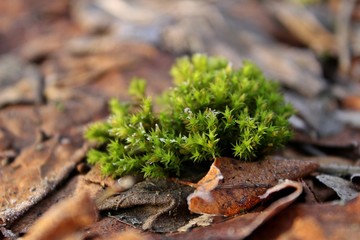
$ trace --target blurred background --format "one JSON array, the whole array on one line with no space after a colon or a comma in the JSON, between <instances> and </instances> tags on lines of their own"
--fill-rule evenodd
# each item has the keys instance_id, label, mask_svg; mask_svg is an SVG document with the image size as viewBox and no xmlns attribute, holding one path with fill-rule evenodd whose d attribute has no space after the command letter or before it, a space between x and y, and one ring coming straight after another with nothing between
<instances>
[{"instance_id":1,"label":"blurred background","mask_svg":"<svg viewBox=\"0 0 360 240\"><path fill-rule=\"evenodd\" d=\"M360 123L360 0L281 0L277 1L231 0L176 0L171 1L159 0L68 0L58 1L36 0L0 0L0 108L22 104L56 104L61 107L64 101L76 101L81 94L90 94L95 97L93 103L105 102L112 97L127 99L126 89L132 77L143 77L148 80L148 94L153 95L172 85L168 71L176 57L200 52L228 58L235 67L241 66L242 61L248 59L260 66L269 78L280 82L287 100L293 103L299 113L291 119L292 126L312 139L334 136L343 132L345 128L359 129Z\"/></svg>"}]
</instances>

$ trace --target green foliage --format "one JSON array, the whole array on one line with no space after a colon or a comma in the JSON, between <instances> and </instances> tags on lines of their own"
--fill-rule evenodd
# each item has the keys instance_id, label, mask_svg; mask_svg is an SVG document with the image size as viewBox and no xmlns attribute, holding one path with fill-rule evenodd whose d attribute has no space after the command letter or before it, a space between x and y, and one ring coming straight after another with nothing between
<instances>
[{"instance_id":1,"label":"green foliage","mask_svg":"<svg viewBox=\"0 0 360 240\"><path fill-rule=\"evenodd\" d=\"M195 163L211 160L219 156L227 156L249 161L256 160L263 155L269 153L282 146L291 136L288 119L293 113L293 108L284 102L283 96L279 92L279 87L277 83L266 80L261 71L251 63L245 62L243 68L234 71L226 60L218 58L209 58L203 55L195 55L191 58L180 58L171 70L175 86L164 93L161 98L160 113L154 112L152 99L145 96L145 81L138 79L131 83L129 91L133 98L133 103L121 103L116 100L110 100L111 115L106 122L92 124L88 129L85 136L102 144L102 149L89 151L88 158L90 163L99 162L104 173L115 177L135 173L143 173L145 177L157 178L175 174L180 175L185 162L190 161Z\"/></svg>"}]
</instances>

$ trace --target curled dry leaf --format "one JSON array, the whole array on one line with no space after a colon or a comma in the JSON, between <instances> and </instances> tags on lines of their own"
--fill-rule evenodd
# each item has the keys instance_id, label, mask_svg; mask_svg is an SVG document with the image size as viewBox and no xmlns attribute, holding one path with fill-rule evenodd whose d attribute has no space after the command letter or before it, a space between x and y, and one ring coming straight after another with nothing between
<instances>
[{"instance_id":1,"label":"curled dry leaf","mask_svg":"<svg viewBox=\"0 0 360 240\"><path fill-rule=\"evenodd\" d=\"M188 198L189 210L196 213L203 213L230 216L253 207L262 200L258 197L265 193L267 189L275 185L281 179L295 179L300 178L312 172L318 167L316 163L294 160L279 160L270 157L258 162L243 162L228 158L217 158L212 165L207 175L199 181L197 189Z\"/></svg>"},{"instance_id":2,"label":"curled dry leaf","mask_svg":"<svg viewBox=\"0 0 360 240\"><path fill-rule=\"evenodd\" d=\"M277 200L272 203L268 208L261 212L255 212L237 216L233 218L223 222L214 224L207 227L197 228L187 233L177 234L171 235L172 239L242 239L250 235L252 232L266 221L281 211L293 202L301 194L303 189L301 183L289 180L285 180L280 182L280 183L272 188L268 189L268 191L261 197L265 198L271 195L280 191L287 190L290 188L296 189L294 191L284 197Z\"/></svg>"},{"instance_id":3,"label":"curled dry leaf","mask_svg":"<svg viewBox=\"0 0 360 240\"><path fill-rule=\"evenodd\" d=\"M24 240L35 240L58 239L63 239L72 235L84 227L89 225L95 222L97 218L97 213L96 208L94 203L86 193L84 193L75 197L62 202L52 208L41 217L30 229L28 234L24 238Z\"/></svg>"},{"instance_id":4,"label":"curled dry leaf","mask_svg":"<svg viewBox=\"0 0 360 240\"><path fill-rule=\"evenodd\" d=\"M356 185L355 185L351 182L344 179L340 177L323 174L316 176L317 179L328 187L334 190L341 199L345 201L348 201L355 198L359 195L359 191L356 189Z\"/></svg>"},{"instance_id":5,"label":"curled dry leaf","mask_svg":"<svg viewBox=\"0 0 360 240\"><path fill-rule=\"evenodd\" d=\"M355 173L357 174L353 174L350 179L352 183L358 186L360 185L360 173Z\"/></svg>"}]
</instances>

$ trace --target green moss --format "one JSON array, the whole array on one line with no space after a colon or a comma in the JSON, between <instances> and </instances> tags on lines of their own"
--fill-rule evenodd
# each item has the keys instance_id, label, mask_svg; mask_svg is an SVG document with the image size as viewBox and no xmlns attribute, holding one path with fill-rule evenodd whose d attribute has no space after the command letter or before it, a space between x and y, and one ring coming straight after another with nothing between
<instances>
[{"instance_id":1,"label":"green moss","mask_svg":"<svg viewBox=\"0 0 360 240\"><path fill-rule=\"evenodd\" d=\"M90 125L85 135L87 139L96 141L103 146L98 150L91 150L88 154L89 163L100 163L104 174L115 177L135 173L143 173L145 177L156 178L181 174L185 162L195 162L210 161L216 157L223 156L235 157L241 160L250 161L256 160L282 146L291 136L288 119L294 112L292 107L284 102L283 96L279 92L279 87L277 83L267 80L259 69L249 62L245 62L242 68L234 71L226 60L219 58L209 58L203 55L195 55L191 58L182 58L178 60L171 70L174 81L174 87L165 92L161 97L160 112L154 112L152 99L145 96L146 81L137 78L131 83L129 92L133 97L133 103L121 103L116 100L110 100L110 106L111 114L107 121Z\"/></svg>"}]
</instances>

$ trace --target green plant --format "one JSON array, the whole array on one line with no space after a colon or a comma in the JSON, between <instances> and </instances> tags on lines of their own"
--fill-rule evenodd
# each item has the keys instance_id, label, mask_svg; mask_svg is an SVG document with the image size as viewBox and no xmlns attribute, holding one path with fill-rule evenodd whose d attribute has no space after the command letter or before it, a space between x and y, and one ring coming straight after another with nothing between
<instances>
[{"instance_id":1,"label":"green plant","mask_svg":"<svg viewBox=\"0 0 360 240\"><path fill-rule=\"evenodd\" d=\"M219 58L207 57L203 55L195 55L191 58L182 58L178 60L171 70L174 81L174 87L165 92L161 98L160 111L154 112L152 99L145 96L145 80L137 79L131 83L129 91L134 101L130 103L121 103L116 100L110 100L110 106L111 114L107 121L95 123L89 126L85 135L87 139L94 140L103 146L99 150L93 149L88 152L88 161L93 164L99 163L104 174L116 177L126 174L143 173L145 177L156 178L163 177L174 174L179 176L185 163L191 161L195 163L211 160L219 156L229 156L248 161L257 159L261 156L281 147L291 136L288 119L293 113L293 108L284 102L283 96L279 92L279 87L277 83L266 80L261 71L251 63L245 62L242 68L234 71L226 60Z\"/></svg>"}]
</instances>

